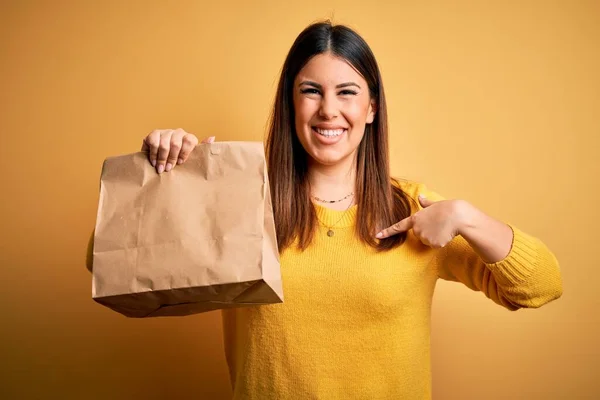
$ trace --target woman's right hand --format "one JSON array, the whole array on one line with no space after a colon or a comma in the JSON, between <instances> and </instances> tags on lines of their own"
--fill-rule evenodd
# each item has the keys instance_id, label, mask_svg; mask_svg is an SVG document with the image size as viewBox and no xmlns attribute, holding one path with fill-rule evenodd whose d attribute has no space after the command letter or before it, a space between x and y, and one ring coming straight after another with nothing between
<instances>
[{"instance_id":1,"label":"woman's right hand","mask_svg":"<svg viewBox=\"0 0 600 400\"><path fill-rule=\"evenodd\" d=\"M184 163L187 159L192 151L198 143L198 138L193 134L187 132L182 129L164 129L162 130L154 130L143 140L142 151L147 153L149 161L156 169L159 174L163 172L169 172L175 165ZM210 137L203 140L202 143L210 143L214 142L215 137Z\"/></svg>"}]
</instances>

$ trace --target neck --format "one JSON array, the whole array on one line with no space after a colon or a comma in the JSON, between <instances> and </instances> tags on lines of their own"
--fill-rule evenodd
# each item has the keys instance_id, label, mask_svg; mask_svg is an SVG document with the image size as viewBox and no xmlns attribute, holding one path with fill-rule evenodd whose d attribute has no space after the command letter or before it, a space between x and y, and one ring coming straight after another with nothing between
<instances>
[{"instance_id":1,"label":"neck","mask_svg":"<svg viewBox=\"0 0 600 400\"><path fill-rule=\"evenodd\" d=\"M318 164L314 162L309 165L309 180L311 188L311 195L319 197L328 200L337 200L342 198L350 193L355 191L356 173L356 163L354 157L349 157L349 160L344 160L334 165L326 165Z\"/></svg>"}]
</instances>

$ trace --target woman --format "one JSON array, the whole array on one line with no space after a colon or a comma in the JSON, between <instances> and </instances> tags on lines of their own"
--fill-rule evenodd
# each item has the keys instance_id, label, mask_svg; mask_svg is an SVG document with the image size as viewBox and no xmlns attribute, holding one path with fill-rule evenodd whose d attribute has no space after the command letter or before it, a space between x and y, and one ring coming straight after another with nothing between
<instances>
[{"instance_id":1,"label":"woman","mask_svg":"<svg viewBox=\"0 0 600 400\"><path fill-rule=\"evenodd\" d=\"M541 241L486 215L464 200L444 200L418 183L393 181L389 174L387 121L385 97L377 62L365 41L348 27L321 22L307 27L297 38L286 59L279 82L266 145L267 160L280 251L285 304L234 309L223 311L226 354L236 399L430 399L430 306L437 278L463 283L510 310L538 307L561 296L561 279L556 259ZM185 161L198 138L181 130L155 131L145 138L143 148L160 174Z\"/></svg>"}]
</instances>

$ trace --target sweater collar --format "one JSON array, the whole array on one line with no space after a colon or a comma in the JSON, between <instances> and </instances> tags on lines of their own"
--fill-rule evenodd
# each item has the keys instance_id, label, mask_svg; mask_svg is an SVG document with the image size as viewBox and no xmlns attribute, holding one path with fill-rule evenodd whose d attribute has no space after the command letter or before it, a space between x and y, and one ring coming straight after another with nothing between
<instances>
[{"instance_id":1,"label":"sweater collar","mask_svg":"<svg viewBox=\"0 0 600 400\"><path fill-rule=\"evenodd\" d=\"M331 227L336 228L345 228L354 226L356 221L357 209L357 205L355 204L345 211L334 210L323 206L319 204L313 203L315 207L317 217L322 226L323 225L329 228Z\"/></svg>"}]
</instances>

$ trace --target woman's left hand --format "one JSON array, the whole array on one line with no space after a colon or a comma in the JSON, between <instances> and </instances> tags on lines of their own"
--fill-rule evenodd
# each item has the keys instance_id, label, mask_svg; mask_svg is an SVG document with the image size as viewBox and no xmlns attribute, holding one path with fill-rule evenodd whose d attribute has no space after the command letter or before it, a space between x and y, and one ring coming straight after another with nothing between
<instances>
[{"instance_id":1,"label":"woman's left hand","mask_svg":"<svg viewBox=\"0 0 600 400\"><path fill-rule=\"evenodd\" d=\"M419 196L419 201L423 209L376 234L376 238L381 239L412 229L415 236L425 245L435 248L440 248L445 246L456 236L460 234L461 227L463 226L467 216L468 204L461 200L451 200L433 201L428 199L423 196Z\"/></svg>"}]
</instances>

